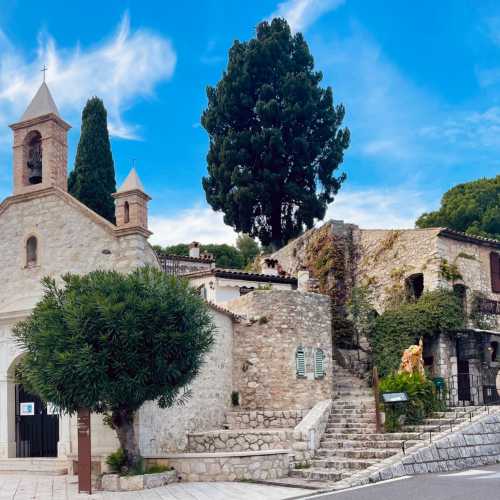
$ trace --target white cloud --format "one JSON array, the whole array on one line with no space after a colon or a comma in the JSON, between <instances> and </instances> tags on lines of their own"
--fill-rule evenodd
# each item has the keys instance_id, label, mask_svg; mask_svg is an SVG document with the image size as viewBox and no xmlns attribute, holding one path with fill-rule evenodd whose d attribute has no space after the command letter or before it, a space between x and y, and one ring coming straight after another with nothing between
<instances>
[{"instance_id":1,"label":"white cloud","mask_svg":"<svg viewBox=\"0 0 500 500\"><path fill-rule=\"evenodd\" d=\"M300 31L304 31L326 12L336 9L344 3L344 0L289 0L278 4L276 11L269 18L282 17L288 20L292 32Z\"/></svg>"},{"instance_id":2,"label":"white cloud","mask_svg":"<svg viewBox=\"0 0 500 500\"><path fill-rule=\"evenodd\" d=\"M163 246L194 241L198 241L205 244L212 243L225 243L234 245L236 240L236 234L231 227L224 224L222 213L218 213L207 207L201 206L195 206L195 207L181 211L171 216L162 216L158 215L150 217L149 226L154 235L151 238L151 243L155 244L159 244Z\"/></svg>"},{"instance_id":3,"label":"white cloud","mask_svg":"<svg viewBox=\"0 0 500 500\"><path fill-rule=\"evenodd\" d=\"M110 133L118 137L132 139L138 137L137 125L129 124L124 121L123 114L139 97L148 97L152 95L157 84L172 77L176 63L176 53L170 41L145 29L131 30L129 18L125 13L115 34L95 47L85 49L77 45L70 49L57 48L56 41L49 35L40 34L38 38L38 47L35 58L30 59L13 45L0 30L0 126L18 119L33 96L41 81L40 69L45 63L48 67L47 80L61 112L67 115L68 119L78 120L86 100L94 95L102 98L108 111Z\"/></svg>"},{"instance_id":4,"label":"white cloud","mask_svg":"<svg viewBox=\"0 0 500 500\"><path fill-rule=\"evenodd\" d=\"M424 212L430 210L429 204L425 202L421 192L403 188L394 188L392 189L384 189L341 190L333 203L327 211L326 219L334 219L356 224L362 228L370 229L385 228L414 228L415 220Z\"/></svg>"},{"instance_id":5,"label":"white cloud","mask_svg":"<svg viewBox=\"0 0 500 500\"><path fill-rule=\"evenodd\" d=\"M414 227L415 220L424 212L432 208L424 201L422 193L402 187L397 187L392 189L382 190L377 189L341 190L332 205L328 209L324 220L335 219L356 224L363 228L409 228ZM226 243L234 246L237 234L228 226L223 223L223 214L212 211L209 207L199 205L192 208L180 211L170 216L155 215L150 217L149 227L152 232L151 243L164 246L195 241L203 243Z\"/></svg>"}]
</instances>

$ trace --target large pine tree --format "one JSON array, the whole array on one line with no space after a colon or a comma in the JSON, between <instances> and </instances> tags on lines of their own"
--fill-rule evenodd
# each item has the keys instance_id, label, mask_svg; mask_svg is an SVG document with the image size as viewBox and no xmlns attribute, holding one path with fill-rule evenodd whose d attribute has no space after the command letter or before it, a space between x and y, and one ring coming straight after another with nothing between
<instances>
[{"instance_id":1,"label":"large pine tree","mask_svg":"<svg viewBox=\"0 0 500 500\"><path fill-rule=\"evenodd\" d=\"M115 210L114 201L111 195L116 191L116 185L114 165L107 126L107 112L101 99L94 97L89 99L82 113L82 119L81 136L78 146L74 169L69 176L68 189L71 194L91 209L111 222L115 223Z\"/></svg>"},{"instance_id":2,"label":"large pine tree","mask_svg":"<svg viewBox=\"0 0 500 500\"><path fill-rule=\"evenodd\" d=\"M256 37L247 42L235 42L230 50L228 66L216 87L207 87L208 105L202 116L202 124L209 134L210 148L207 156L208 176L202 180L207 199L212 208L224 212L224 221L236 230L259 238L262 244L279 247L324 217L328 204L332 202L344 179L346 174L335 175L343 160L344 150L349 146L349 130L341 127L345 111L343 105L333 105L332 89L321 87L322 74L314 70L314 63L307 44L300 32L292 36L286 20L280 18L258 24Z\"/></svg>"}]
</instances>

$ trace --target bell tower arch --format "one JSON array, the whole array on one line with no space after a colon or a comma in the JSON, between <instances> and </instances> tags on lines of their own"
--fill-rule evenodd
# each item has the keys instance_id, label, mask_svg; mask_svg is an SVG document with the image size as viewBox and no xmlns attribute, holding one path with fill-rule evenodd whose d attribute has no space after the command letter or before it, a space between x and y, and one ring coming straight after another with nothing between
<instances>
[{"instance_id":1,"label":"bell tower arch","mask_svg":"<svg viewBox=\"0 0 500 500\"><path fill-rule=\"evenodd\" d=\"M62 119L50 93L48 86L44 81L18 123L10 125L14 135L13 150L14 195L54 186L67 190L67 132L71 127Z\"/></svg>"}]
</instances>

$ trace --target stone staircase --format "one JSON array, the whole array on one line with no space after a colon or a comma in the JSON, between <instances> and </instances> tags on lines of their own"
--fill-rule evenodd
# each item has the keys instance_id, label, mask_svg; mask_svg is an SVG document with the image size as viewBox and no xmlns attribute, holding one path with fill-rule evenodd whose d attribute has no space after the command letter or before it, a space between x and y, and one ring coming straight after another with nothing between
<instances>
[{"instance_id":1,"label":"stone staircase","mask_svg":"<svg viewBox=\"0 0 500 500\"><path fill-rule=\"evenodd\" d=\"M320 445L310 467L300 468L301 464L296 465L290 472L290 476L300 479L305 479L309 481L338 481L348 478L353 474L367 468L385 458L395 455L401 451L403 441L416 438L417 432L407 432L388 435L376 432L375 415L375 405L372 391L365 382L339 366L335 366L334 371L335 391L333 397L333 406L326 429Z\"/></svg>"},{"instance_id":2,"label":"stone staircase","mask_svg":"<svg viewBox=\"0 0 500 500\"><path fill-rule=\"evenodd\" d=\"M471 407L452 408L445 412L436 413L427 419L420 425L403 427L402 432L394 433L376 433L375 403L372 390L365 382L339 366L335 366L334 371L335 390L333 398L333 406L325 432L321 440L320 447L309 465L295 463L290 472L290 480L295 480L297 485L307 482L315 485L320 488L322 484L345 480L371 466L402 452L403 446L407 449L416 444L429 439L429 434L450 430L470 417Z\"/></svg>"}]
</instances>

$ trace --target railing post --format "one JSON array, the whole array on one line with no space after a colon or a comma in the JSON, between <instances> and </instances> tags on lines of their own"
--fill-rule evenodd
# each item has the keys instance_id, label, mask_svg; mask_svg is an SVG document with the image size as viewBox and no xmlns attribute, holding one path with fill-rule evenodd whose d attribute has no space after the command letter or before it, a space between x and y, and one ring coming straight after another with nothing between
<instances>
[{"instance_id":1,"label":"railing post","mask_svg":"<svg viewBox=\"0 0 500 500\"><path fill-rule=\"evenodd\" d=\"M380 403L379 390L379 381L378 370L375 365L373 368L373 374L372 378L374 397L375 402L376 430L377 433L383 433L381 418L380 409L379 401Z\"/></svg>"}]
</instances>

